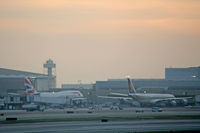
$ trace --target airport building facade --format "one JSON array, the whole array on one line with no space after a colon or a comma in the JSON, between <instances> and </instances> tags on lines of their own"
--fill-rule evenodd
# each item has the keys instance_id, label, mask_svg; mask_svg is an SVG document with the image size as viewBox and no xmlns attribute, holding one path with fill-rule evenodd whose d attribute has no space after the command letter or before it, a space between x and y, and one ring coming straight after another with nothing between
<instances>
[{"instance_id":1,"label":"airport building facade","mask_svg":"<svg viewBox=\"0 0 200 133\"><path fill-rule=\"evenodd\" d=\"M29 78L31 79L34 86L37 90L38 91L47 91L51 88L56 88L56 76L53 76L49 77L48 75L44 74L35 73L22 71L8 69L0 68L0 95L3 96L8 94L9 93L19 93L23 94L25 92L24 81L25 78Z\"/></svg>"},{"instance_id":2,"label":"airport building facade","mask_svg":"<svg viewBox=\"0 0 200 133\"><path fill-rule=\"evenodd\" d=\"M132 79L132 81L137 91L137 92L144 93L170 93L175 95L176 96L191 96L200 95L200 71L200 67L192 67L188 68L166 68L165 71L165 75L166 75L165 79ZM103 95L107 94L111 92L126 93L128 93L128 83L126 79L109 79L106 81L96 81L96 91L98 95Z\"/></svg>"},{"instance_id":3,"label":"airport building facade","mask_svg":"<svg viewBox=\"0 0 200 133\"><path fill-rule=\"evenodd\" d=\"M52 75L54 74L52 72L54 68L55 70L56 64L54 64L53 60L49 59L43 65L44 68L48 70L48 72L47 74L43 74L30 72L15 70L10 69L0 68L0 96L5 96L9 93L11 93L24 94L25 90L24 83L24 79L27 78L31 79L31 81L33 85L37 90L38 91L49 91L49 89L56 88L56 75Z\"/></svg>"},{"instance_id":4,"label":"airport building facade","mask_svg":"<svg viewBox=\"0 0 200 133\"><path fill-rule=\"evenodd\" d=\"M186 68L166 68L165 71L165 79L172 80L178 80L176 79L183 80L200 80L200 67L190 67Z\"/></svg>"},{"instance_id":5,"label":"airport building facade","mask_svg":"<svg viewBox=\"0 0 200 133\"><path fill-rule=\"evenodd\" d=\"M93 86L95 85L91 84L62 84L62 88L67 89L93 89Z\"/></svg>"}]
</instances>

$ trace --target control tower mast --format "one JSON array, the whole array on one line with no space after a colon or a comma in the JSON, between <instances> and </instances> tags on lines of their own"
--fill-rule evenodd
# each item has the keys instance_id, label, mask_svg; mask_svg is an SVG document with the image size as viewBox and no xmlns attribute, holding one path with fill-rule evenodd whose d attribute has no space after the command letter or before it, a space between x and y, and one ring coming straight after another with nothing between
<instances>
[{"instance_id":1,"label":"control tower mast","mask_svg":"<svg viewBox=\"0 0 200 133\"><path fill-rule=\"evenodd\" d=\"M52 69L55 68L56 68L56 64L54 64L53 60L49 59L50 60L47 60L45 64L44 63L43 67L48 69L48 76L50 77L54 76L52 74Z\"/></svg>"},{"instance_id":2,"label":"control tower mast","mask_svg":"<svg viewBox=\"0 0 200 133\"><path fill-rule=\"evenodd\" d=\"M56 64L52 61L54 60L49 59L49 61L48 59L44 65L43 63L43 67L46 68L47 68L48 72L48 88L55 88L56 85L55 84L56 80L55 82L55 74L54 76L52 72L53 68L56 68Z\"/></svg>"}]
</instances>

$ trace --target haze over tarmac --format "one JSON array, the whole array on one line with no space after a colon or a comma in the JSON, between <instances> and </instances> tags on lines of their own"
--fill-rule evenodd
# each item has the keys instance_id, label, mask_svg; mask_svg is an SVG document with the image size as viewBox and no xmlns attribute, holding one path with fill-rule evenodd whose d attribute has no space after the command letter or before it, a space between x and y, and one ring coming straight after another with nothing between
<instances>
[{"instance_id":1,"label":"haze over tarmac","mask_svg":"<svg viewBox=\"0 0 200 133\"><path fill-rule=\"evenodd\" d=\"M103 0L42 0L38 1L32 0L20 0L5 1L1 0L0 9L0 67L35 72L43 73L43 63L51 57L57 65L57 75L58 87L63 83L77 83L77 80L82 80L83 83L90 83L99 80L105 80L108 78L123 78L127 74L134 78L164 78L164 67L182 67L199 66L200 48L200 1L196 0Z\"/></svg>"}]
</instances>

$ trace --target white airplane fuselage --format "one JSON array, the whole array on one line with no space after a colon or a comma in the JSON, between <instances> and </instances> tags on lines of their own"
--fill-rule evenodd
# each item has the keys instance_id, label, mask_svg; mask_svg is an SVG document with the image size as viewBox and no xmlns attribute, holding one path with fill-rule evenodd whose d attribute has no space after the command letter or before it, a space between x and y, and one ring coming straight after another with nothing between
<instances>
[{"instance_id":1,"label":"white airplane fuselage","mask_svg":"<svg viewBox=\"0 0 200 133\"><path fill-rule=\"evenodd\" d=\"M130 93L129 96L139 100L148 100L157 99L170 98L174 98L175 96L171 94L147 94L139 93L133 94L135 93Z\"/></svg>"},{"instance_id":2,"label":"white airplane fuselage","mask_svg":"<svg viewBox=\"0 0 200 133\"><path fill-rule=\"evenodd\" d=\"M107 96L99 96L102 98L121 99L119 100L132 100L138 102L142 104L148 104L146 105L152 104L150 105L163 104L163 105L166 104L170 104L174 106L176 106L176 104L177 100L182 101L184 102L182 103L187 103L187 98L191 98L190 97L180 98L176 98L174 95L170 94L147 93L137 93L135 88L131 80L128 77L128 84L129 92L128 94L116 93L111 93Z\"/></svg>"},{"instance_id":3,"label":"white airplane fuselage","mask_svg":"<svg viewBox=\"0 0 200 133\"><path fill-rule=\"evenodd\" d=\"M72 91L68 90L70 91L66 90L68 91L53 92L44 92L40 93L40 96L43 97L53 97L51 98L58 97L67 97L72 98L83 97L83 94L79 91Z\"/></svg>"}]
</instances>

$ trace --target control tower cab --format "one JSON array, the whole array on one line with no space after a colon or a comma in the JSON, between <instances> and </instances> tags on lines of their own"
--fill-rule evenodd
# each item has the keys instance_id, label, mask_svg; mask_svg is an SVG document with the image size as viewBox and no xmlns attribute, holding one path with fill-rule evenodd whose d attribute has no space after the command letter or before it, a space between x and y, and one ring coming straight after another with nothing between
<instances>
[{"instance_id":1,"label":"control tower cab","mask_svg":"<svg viewBox=\"0 0 200 133\"><path fill-rule=\"evenodd\" d=\"M55 68L56 68L56 64L54 64L53 60L49 59L50 60L47 60L45 64L44 63L43 67L48 69L48 76L51 77L52 75L52 69Z\"/></svg>"},{"instance_id":2,"label":"control tower cab","mask_svg":"<svg viewBox=\"0 0 200 133\"><path fill-rule=\"evenodd\" d=\"M52 61L54 60L48 59L50 60L47 60L45 64L43 64L44 69L47 69L48 71L48 86L49 90L51 88L56 88L56 73L53 74L53 69L56 69L56 64Z\"/></svg>"}]
</instances>

